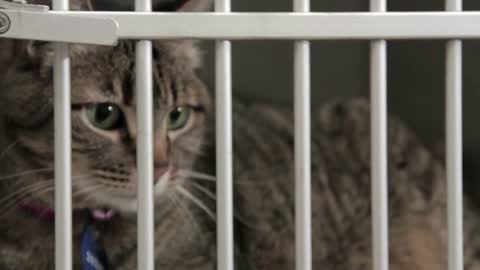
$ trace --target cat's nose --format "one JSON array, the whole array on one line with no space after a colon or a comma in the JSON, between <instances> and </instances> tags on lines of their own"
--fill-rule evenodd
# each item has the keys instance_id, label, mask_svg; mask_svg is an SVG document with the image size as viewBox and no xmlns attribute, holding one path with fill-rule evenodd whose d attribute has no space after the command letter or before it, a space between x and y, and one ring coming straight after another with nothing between
<instances>
[{"instance_id":1,"label":"cat's nose","mask_svg":"<svg viewBox=\"0 0 480 270\"><path fill-rule=\"evenodd\" d=\"M169 169L169 167L167 166L155 166L154 171L154 183L156 184L160 179Z\"/></svg>"},{"instance_id":2,"label":"cat's nose","mask_svg":"<svg viewBox=\"0 0 480 270\"><path fill-rule=\"evenodd\" d=\"M154 152L155 168L160 167L161 167L161 164L168 163L169 161L169 144L168 140L156 140L154 143Z\"/></svg>"}]
</instances>

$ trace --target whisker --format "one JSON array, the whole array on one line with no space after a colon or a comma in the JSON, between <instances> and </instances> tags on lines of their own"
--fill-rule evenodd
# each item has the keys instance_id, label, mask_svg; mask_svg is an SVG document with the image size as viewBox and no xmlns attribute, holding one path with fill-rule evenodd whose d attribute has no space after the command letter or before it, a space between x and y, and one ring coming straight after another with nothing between
<instances>
[{"instance_id":1,"label":"whisker","mask_svg":"<svg viewBox=\"0 0 480 270\"><path fill-rule=\"evenodd\" d=\"M53 186L49 187L48 187L43 190L31 192L34 194L32 195L42 195L48 192L56 190L55 189L55 187Z\"/></svg>"},{"instance_id":2,"label":"whisker","mask_svg":"<svg viewBox=\"0 0 480 270\"><path fill-rule=\"evenodd\" d=\"M217 182L215 177L207 174L197 173L195 173L195 175L191 174L187 171L181 170L172 176L172 178L179 177L181 177L186 180L196 181L197 180L211 182ZM244 186L250 185L254 186L261 185L265 185L269 183L267 182L255 182L246 179L242 181L234 180L233 184L236 185L246 185Z\"/></svg>"},{"instance_id":3,"label":"whisker","mask_svg":"<svg viewBox=\"0 0 480 270\"><path fill-rule=\"evenodd\" d=\"M95 184L97 185L88 186L80 189L72 194L72 198L78 198L86 194L88 194L83 198L82 202L87 202L92 196L93 195L89 194L91 192L95 190L96 190L102 186L101 184Z\"/></svg>"},{"instance_id":4,"label":"whisker","mask_svg":"<svg viewBox=\"0 0 480 270\"><path fill-rule=\"evenodd\" d=\"M190 200L201 209L209 216L215 221L216 220L216 216L207 206L191 193L181 186L177 186L177 188L176 188L179 193L183 195Z\"/></svg>"},{"instance_id":5,"label":"whisker","mask_svg":"<svg viewBox=\"0 0 480 270\"><path fill-rule=\"evenodd\" d=\"M200 235L204 238L202 231L198 222L194 215L191 212L185 205L178 196L174 193L167 197L174 203L174 205L178 207L182 213L182 214L186 216L186 218L190 220L195 228L199 234Z\"/></svg>"},{"instance_id":6,"label":"whisker","mask_svg":"<svg viewBox=\"0 0 480 270\"><path fill-rule=\"evenodd\" d=\"M87 192L84 193L87 193L82 201L82 202L86 202L90 200L94 197L92 193L88 194Z\"/></svg>"},{"instance_id":7,"label":"whisker","mask_svg":"<svg viewBox=\"0 0 480 270\"><path fill-rule=\"evenodd\" d=\"M215 194L206 188L201 185L197 183L192 183L192 187L196 188L198 190L213 200L216 201L216 199L217 199ZM234 219L241 223L242 224L250 228L256 229L255 226L254 226L250 224L235 211L234 210L233 216L234 214Z\"/></svg>"},{"instance_id":8,"label":"whisker","mask_svg":"<svg viewBox=\"0 0 480 270\"><path fill-rule=\"evenodd\" d=\"M38 169L26 171L9 175L4 176L0 176L0 180L6 180L14 178L21 176L22 176L39 173L44 172L49 172L55 170L52 168L41 168L43 169Z\"/></svg>"},{"instance_id":9,"label":"whisker","mask_svg":"<svg viewBox=\"0 0 480 270\"><path fill-rule=\"evenodd\" d=\"M34 195L40 195L45 193L51 191L55 190L53 179L47 179L49 180L44 180L40 182L35 183L22 188L11 193L6 197L0 200L0 204L3 204L3 206L0 210L1 216L0 214L0 219L2 218L10 212L18 202L23 200L28 197ZM81 175L77 176L73 176L72 179L79 179L88 177L91 175ZM71 185L75 185L74 181Z\"/></svg>"},{"instance_id":10,"label":"whisker","mask_svg":"<svg viewBox=\"0 0 480 270\"><path fill-rule=\"evenodd\" d=\"M100 184L97 184L95 185L83 187L80 187L79 190L73 193L72 192L72 197L79 196L83 194L83 193L90 192L99 188L103 185Z\"/></svg>"},{"instance_id":11,"label":"whisker","mask_svg":"<svg viewBox=\"0 0 480 270\"><path fill-rule=\"evenodd\" d=\"M36 192L33 194L37 196L41 195L46 194L44 193L50 192L55 190L55 188L53 185L52 187L48 187L43 190L41 190L37 192ZM46 207L47 208L45 208L37 215L42 216L47 213L50 209Z\"/></svg>"},{"instance_id":12,"label":"whisker","mask_svg":"<svg viewBox=\"0 0 480 270\"><path fill-rule=\"evenodd\" d=\"M182 170L178 170L177 173L178 175L186 177L193 177L197 179L206 180L214 182L216 182L216 177L208 174L192 171Z\"/></svg>"},{"instance_id":13,"label":"whisker","mask_svg":"<svg viewBox=\"0 0 480 270\"><path fill-rule=\"evenodd\" d=\"M7 146L0 154L0 159L3 159L6 154L12 149L16 146L19 141L20 140L15 140L15 141Z\"/></svg>"},{"instance_id":14,"label":"whisker","mask_svg":"<svg viewBox=\"0 0 480 270\"><path fill-rule=\"evenodd\" d=\"M51 179L43 180L39 182L31 184L21 188L21 189L16 190L9 194L5 197L0 200L0 204L3 204L7 202L11 199L16 197L18 195L22 195L23 197L22 193L28 194L29 193L35 191L36 188L43 187L54 186L54 183L51 181L55 179L53 178ZM80 176L75 176L71 178L73 179L80 179L88 177L90 175L78 175ZM72 183L73 186L76 183Z\"/></svg>"},{"instance_id":15,"label":"whisker","mask_svg":"<svg viewBox=\"0 0 480 270\"><path fill-rule=\"evenodd\" d=\"M127 180L130 178L125 174L119 173L114 173L97 170L95 170L94 169L93 174L102 177L111 177Z\"/></svg>"},{"instance_id":16,"label":"whisker","mask_svg":"<svg viewBox=\"0 0 480 270\"><path fill-rule=\"evenodd\" d=\"M215 201L217 199L215 194L203 186L197 183L192 183L192 186L209 197Z\"/></svg>"},{"instance_id":17,"label":"whisker","mask_svg":"<svg viewBox=\"0 0 480 270\"><path fill-rule=\"evenodd\" d=\"M100 180L98 181L103 184L103 185L107 187L117 189L126 188L130 188L134 185L130 183L114 183L110 181Z\"/></svg>"},{"instance_id":18,"label":"whisker","mask_svg":"<svg viewBox=\"0 0 480 270\"><path fill-rule=\"evenodd\" d=\"M47 181L43 182L41 182L32 184L21 188L21 189L16 190L0 200L0 205L3 204L7 203L10 199L14 198L18 195L27 194L32 191L40 187L40 188L43 187L51 185L51 183Z\"/></svg>"},{"instance_id":19,"label":"whisker","mask_svg":"<svg viewBox=\"0 0 480 270\"><path fill-rule=\"evenodd\" d=\"M39 191L41 191L47 188L51 188L51 185L43 185L39 186L35 186L34 188L30 187L29 189L25 190L22 192L17 192L15 195L17 196L9 196L8 200L4 199L4 206L0 209L0 213L3 213L0 217L0 219L10 212L18 202L29 196L32 192ZM41 183L44 184L46 183Z\"/></svg>"}]
</instances>

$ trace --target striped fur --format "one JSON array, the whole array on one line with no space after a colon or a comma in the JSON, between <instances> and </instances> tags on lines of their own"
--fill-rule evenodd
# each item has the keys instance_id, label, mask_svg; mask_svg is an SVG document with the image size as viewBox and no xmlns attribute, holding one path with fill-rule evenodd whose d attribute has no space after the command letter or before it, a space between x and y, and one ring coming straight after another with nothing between
<instances>
[{"instance_id":1,"label":"striped fur","mask_svg":"<svg viewBox=\"0 0 480 270\"><path fill-rule=\"evenodd\" d=\"M72 49L72 100L74 104L72 116L74 217L74 247L75 269L79 269L79 240L83 228L91 223L87 209L103 207L115 208L120 213L110 222L94 225L106 249L114 270L136 270L135 167L135 135L134 46L132 42L122 42L115 49L74 45ZM165 141L171 162L182 171L169 179L167 188L156 194L156 265L158 269L184 270L189 269L212 270L216 267L215 212L215 180L210 175L215 172L214 123L208 92L194 72L201 64L198 50L193 42L185 41L155 43L154 62L156 141ZM52 69L51 44L32 43L25 47L25 55L9 63L0 82L0 122L3 126L0 141L4 150L1 154L1 175L15 175L0 179L0 197L5 207L0 212L0 269L53 269L54 247L52 224L31 216L16 206L16 199L29 199L46 206L53 206L53 148ZM292 116L288 110L264 105L234 104L234 160L236 269L261 270L294 269L294 189L293 154L294 134ZM371 269L369 105L363 99L330 102L314 111L312 127L312 169L313 261L314 269L361 270ZM446 269L446 236L445 175L443 166L415 136L396 119L389 121L389 168L390 260L392 270L429 269ZM82 103L113 102L120 105L126 117L126 129L113 133L100 132L87 124L82 117ZM477 259L479 247L477 215L465 201L466 270L479 270ZM180 134L166 132L164 116L172 106L191 105L202 109L196 112L190 125Z\"/></svg>"}]
</instances>

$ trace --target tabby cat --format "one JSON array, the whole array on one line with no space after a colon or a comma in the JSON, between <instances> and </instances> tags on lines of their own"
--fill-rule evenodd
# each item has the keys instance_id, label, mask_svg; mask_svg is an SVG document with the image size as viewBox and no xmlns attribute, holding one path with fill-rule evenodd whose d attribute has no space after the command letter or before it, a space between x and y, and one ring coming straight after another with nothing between
<instances>
[{"instance_id":1,"label":"tabby cat","mask_svg":"<svg viewBox=\"0 0 480 270\"><path fill-rule=\"evenodd\" d=\"M90 230L95 243L106 252L104 269L127 270L136 269L136 98L134 88L134 41L122 41L115 48L95 46L75 45L70 46L72 65L72 120L74 244L74 269L86 269L83 250L86 230ZM201 65L201 55L194 41L155 41L153 51L154 60L155 178L151 180L156 199L155 222L155 241L156 269L185 270L216 269L215 185L214 126L211 101L206 87L195 73ZM54 151L53 128L52 43L0 40L0 130L1 160L0 269L11 270L37 269L46 270L54 269L54 225L46 214L54 207L53 170ZM293 144L294 138L291 114L282 108L251 104L234 104L234 127L235 269L259 270L294 269L294 207ZM329 102L314 112L312 126L312 159L313 269L360 270L371 269L371 252L369 125L369 104L361 99ZM446 234L445 179L443 167L409 130L395 119L389 122L389 165L390 265L393 270L446 270ZM479 232L478 217L465 205L466 270L478 269ZM206 1L186 1L186 9L200 9L206 6Z\"/></svg>"}]
</instances>

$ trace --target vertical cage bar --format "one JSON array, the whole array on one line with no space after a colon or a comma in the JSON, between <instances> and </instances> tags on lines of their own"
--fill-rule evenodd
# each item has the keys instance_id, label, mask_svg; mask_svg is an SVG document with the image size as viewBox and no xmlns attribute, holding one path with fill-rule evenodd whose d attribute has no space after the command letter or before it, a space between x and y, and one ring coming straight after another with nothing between
<instances>
[{"instance_id":1,"label":"vertical cage bar","mask_svg":"<svg viewBox=\"0 0 480 270\"><path fill-rule=\"evenodd\" d=\"M372 218L373 270L388 270L389 266L388 237L388 183L387 179L388 175L387 168L388 163L387 118L387 44L385 40L376 40L371 42L371 67L370 71L371 95L371 167L372 182L371 184L372 208ZM387 12L387 4L386 0L370 0L370 8L372 12Z\"/></svg>"},{"instance_id":2,"label":"vertical cage bar","mask_svg":"<svg viewBox=\"0 0 480 270\"><path fill-rule=\"evenodd\" d=\"M54 66L54 127L55 157L55 211L56 215L55 224L55 270L68 270L72 269L72 217L71 164L71 106L70 61L68 45L63 43L56 43L54 51L55 55ZM69 0L53 0L53 9L57 11L65 11L69 9Z\"/></svg>"},{"instance_id":3,"label":"vertical cage bar","mask_svg":"<svg viewBox=\"0 0 480 270\"><path fill-rule=\"evenodd\" d=\"M312 264L312 247L311 224L311 134L310 93L311 89L310 70L310 41L295 41L294 48L294 98L295 152L295 220L296 270L311 270ZM310 12L310 0L294 0L294 12Z\"/></svg>"},{"instance_id":4,"label":"vertical cage bar","mask_svg":"<svg viewBox=\"0 0 480 270\"><path fill-rule=\"evenodd\" d=\"M447 42L446 63L446 139L447 143L446 147L447 177L448 217L448 270L462 270L464 265L463 260L463 196L462 192L463 186L462 153L462 48L462 42L459 40L452 40ZM446 7L447 11L462 11L462 0L446 0Z\"/></svg>"},{"instance_id":5,"label":"vertical cage bar","mask_svg":"<svg viewBox=\"0 0 480 270\"><path fill-rule=\"evenodd\" d=\"M232 80L231 57L231 42L226 40L218 40L216 43L216 124L217 178L217 250L218 263L217 269L222 270L234 270L234 256L233 252L234 248L233 227L233 200L232 167L233 154L232 143ZM231 12L231 4L230 0L215 0L215 12Z\"/></svg>"},{"instance_id":6,"label":"vertical cage bar","mask_svg":"<svg viewBox=\"0 0 480 270\"><path fill-rule=\"evenodd\" d=\"M153 162L154 158L153 149L154 136L153 132L153 89L152 66L152 42L147 40L142 40L137 42L136 47L136 83L137 117L137 185L138 215L137 219L138 263L138 269L147 270L153 270L155 261L154 254L154 205L153 186L154 172ZM135 7L136 11L151 11L152 4L150 0L135 0Z\"/></svg>"}]
</instances>

